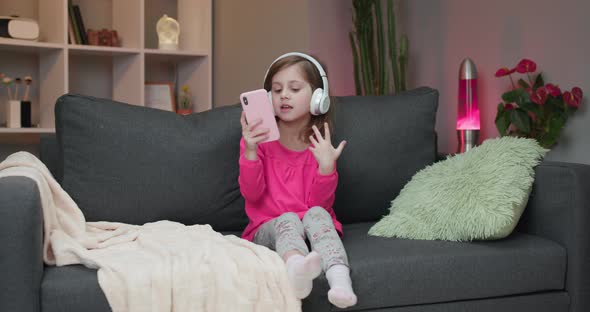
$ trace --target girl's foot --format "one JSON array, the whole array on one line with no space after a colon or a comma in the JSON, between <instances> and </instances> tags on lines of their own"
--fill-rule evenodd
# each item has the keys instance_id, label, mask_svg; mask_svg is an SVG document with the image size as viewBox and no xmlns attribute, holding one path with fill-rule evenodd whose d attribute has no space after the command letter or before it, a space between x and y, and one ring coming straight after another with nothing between
<instances>
[{"instance_id":1,"label":"girl's foot","mask_svg":"<svg viewBox=\"0 0 590 312\"><path fill-rule=\"evenodd\" d=\"M328 294L328 299L331 303L339 308L346 308L355 305L357 302L357 298L353 291L348 267L344 265L333 265L326 271L326 277L329 283L330 287Z\"/></svg>"},{"instance_id":2,"label":"girl's foot","mask_svg":"<svg viewBox=\"0 0 590 312\"><path fill-rule=\"evenodd\" d=\"M287 270L289 278L293 284L296 296L299 299L305 299L310 293L313 286L313 281L321 272L321 257L316 251L312 251L305 257L299 254L291 256L287 260Z\"/></svg>"}]
</instances>

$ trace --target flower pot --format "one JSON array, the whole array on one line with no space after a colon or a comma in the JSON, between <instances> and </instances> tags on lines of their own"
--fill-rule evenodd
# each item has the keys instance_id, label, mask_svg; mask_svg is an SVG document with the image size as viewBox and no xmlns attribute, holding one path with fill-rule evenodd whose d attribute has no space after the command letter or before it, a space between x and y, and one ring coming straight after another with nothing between
<instances>
[{"instance_id":1,"label":"flower pot","mask_svg":"<svg viewBox=\"0 0 590 312\"><path fill-rule=\"evenodd\" d=\"M177 110L177 114L182 115L189 115L193 113L192 109L188 108L190 109L179 109Z\"/></svg>"}]
</instances>

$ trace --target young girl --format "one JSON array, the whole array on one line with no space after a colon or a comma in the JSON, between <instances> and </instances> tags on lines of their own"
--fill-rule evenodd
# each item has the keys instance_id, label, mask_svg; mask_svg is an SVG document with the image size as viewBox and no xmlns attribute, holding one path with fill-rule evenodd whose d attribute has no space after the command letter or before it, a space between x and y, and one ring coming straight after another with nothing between
<instances>
[{"instance_id":1,"label":"young girl","mask_svg":"<svg viewBox=\"0 0 590 312\"><path fill-rule=\"evenodd\" d=\"M353 291L349 270L348 259L339 235L342 235L342 225L337 220L332 207L338 180L336 162L347 142L341 142L336 148L332 145L329 127L329 115L325 114L329 105L327 77L320 64L310 56L300 53L289 53L280 57L272 63L265 78L264 85L272 99L280 133L280 140L261 144L268 136L268 129L259 127L261 120L246 120L243 112L241 117L242 137L240 142L239 179L240 190L245 200L245 209L250 221L243 234L244 238L273 249L286 261L288 274L293 284L298 298L302 299L308 296L312 289L312 281L324 270L330 286L328 300L337 307L345 308L356 304L357 298ZM312 252L307 248L306 237L310 241Z\"/></svg>"}]
</instances>

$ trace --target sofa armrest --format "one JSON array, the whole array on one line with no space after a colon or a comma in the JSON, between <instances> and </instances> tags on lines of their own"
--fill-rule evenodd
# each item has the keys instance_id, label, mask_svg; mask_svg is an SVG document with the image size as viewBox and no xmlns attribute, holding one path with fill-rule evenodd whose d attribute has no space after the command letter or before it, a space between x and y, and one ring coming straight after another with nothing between
<instances>
[{"instance_id":1,"label":"sofa armrest","mask_svg":"<svg viewBox=\"0 0 590 312\"><path fill-rule=\"evenodd\" d=\"M40 290L44 267L43 262L43 223L39 191L35 182L27 177L10 176L0 178L0 272L0 311L40 311Z\"/></svg>"},{"instance_id":2,"label":"sofa armrest","mask_svg":"<svg viewBox=\"0 0 590 312\"><path fill-rule=\"evenodd\" d=\"M543 162L536 168L535 180L528 204L518 225L518 230L524 232L540 236L554 241L565 247L567 251L567 264L566 289L570 295L571 303L570 312L590 311L590 165L555 162Z\"/></svg>"}]
</instances>

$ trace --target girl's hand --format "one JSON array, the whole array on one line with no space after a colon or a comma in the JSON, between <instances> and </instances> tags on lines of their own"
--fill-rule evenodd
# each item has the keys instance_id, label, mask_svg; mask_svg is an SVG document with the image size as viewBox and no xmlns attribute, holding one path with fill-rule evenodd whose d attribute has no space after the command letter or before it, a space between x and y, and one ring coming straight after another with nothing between
<instances>
[{"instance_id":1,"label":"girl's hand","mask_svg":"<svg viewBox=\"0 0 590 312\"><path fill-rule=\"evenodd\" d=\"M250 160L256 160L257 156L256 152L258 143L268 138L269 136L269 128L255 128L262 123L262 119L257 119L253 120L250 124L247 124L245 114L246 113L242 112L240 121L242 128L242 135L244 139L245 145L245 157Z\"/></svg>"},{"instance_id":2,"label":"girl's hand","mask_svg":"<svg viewBox=\"0 0 590 312\"><path fill-rule=\"evenodd\" d=\"M313 135L309 138L312 145L309 147L316 159L319 165L320 174L327 175L333 172L335 168L335 163L341 154L343 149L346 144L346 141L342 141L337 148L334 148L331 141L330 131L327 122L324 125L324 131L325 137L323 137L318 129L315 125L312 128L315 134L315 139Z\"/></svg>"}]
</instances>

